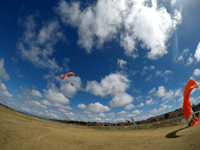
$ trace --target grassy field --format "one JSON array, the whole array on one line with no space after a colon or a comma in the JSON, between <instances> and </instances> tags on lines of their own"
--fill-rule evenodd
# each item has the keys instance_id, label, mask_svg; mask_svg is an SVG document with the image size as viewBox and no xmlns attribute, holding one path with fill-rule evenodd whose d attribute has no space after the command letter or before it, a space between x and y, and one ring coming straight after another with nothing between
<instances>
[{"instance_id":1,"label":"grassy field","mask_svg":"<svg viewBox=\"0 0 200 150\"><path fill-rule=\"evenodd\" d=\"M196 150L200 148L200 124L193 127L185 128L188 124L180 124L181 118L177 118L173 120L164 121L156 123L142 125L138 125L138 129L134 129L134 126L112 127L92 127L80 126L58 123L52 121L48 121L43 119L36 119L36 117L31 116L14 111L4 107L0 105L0 150L146 150L144 149L151 150ZM176 133L173 131L177 131Z\"/></svg>"}]
</instances>

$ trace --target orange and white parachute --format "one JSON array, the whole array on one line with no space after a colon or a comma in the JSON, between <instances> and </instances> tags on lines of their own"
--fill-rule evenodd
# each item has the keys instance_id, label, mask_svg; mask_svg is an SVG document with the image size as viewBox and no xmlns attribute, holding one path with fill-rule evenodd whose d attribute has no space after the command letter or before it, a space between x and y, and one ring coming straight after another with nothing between
<instances>
[{"instance_id":1,"label":"orange and white parachute","mask_svg":"<svg viewBox=\"0 0 200 150\"><path fill-rule=\"evenodd\" d=\"M198 86L194 79L190 78L185 87L183 98L184 99L183 104L183 111L185 118L185 119L190 127L190 125L193 126L199 124L198 118L195 116L190 103L189 97L191 92L194 88L198 88Z\"/></svg>"}]
</instances>

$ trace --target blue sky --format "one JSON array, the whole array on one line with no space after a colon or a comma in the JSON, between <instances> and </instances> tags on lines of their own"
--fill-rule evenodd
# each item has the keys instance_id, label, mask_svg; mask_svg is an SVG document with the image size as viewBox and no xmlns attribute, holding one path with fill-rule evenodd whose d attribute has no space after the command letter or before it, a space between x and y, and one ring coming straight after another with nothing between
<instances>
[{"instance_id":1,"label":"blue sky","mask_svg":"<svg viewBox=\"0 0 200 150\"><path fill-rule=\"evenodd\" d=\"M195 0L191 2L184 0L159 1L153 0L126 0L68 1L47 1L43 0L37 1L17 2L13 0L8 2L3 0L0 4L1 19L0 30L0 42L1 46L0 57L0 102L16 110L39 116L46 118L69 120L100 122L119 122L129 120L131 116L136 120L143 120L153 116L177 109L182 107L183 100L182 98L185 85L192 76L199 85L200 81L200 42L199 33L200 21L198 18L200 11L199 7L200 5L199 1ZM200 103L199 89L195 89L191 94L190 99L192 104L196 104ZM62 76L69 72L74 72L76 76L68 76L62 81ZM69 83L72 82L73 86Z\"/></svg>"}]
</instances>

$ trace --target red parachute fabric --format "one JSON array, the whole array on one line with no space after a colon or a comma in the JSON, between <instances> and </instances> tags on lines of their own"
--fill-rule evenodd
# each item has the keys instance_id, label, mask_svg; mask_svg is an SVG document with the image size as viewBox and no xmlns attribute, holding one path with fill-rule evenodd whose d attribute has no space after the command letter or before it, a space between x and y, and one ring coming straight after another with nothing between
<instances>
[{"instance_id":1,"label":"red parachute fabric","mask_svg":"<svg viewBox=\"0 0 200 150\"><path fill-rule=\"evenodd\" d=\"M74 76L76 74L72 72L70 72L66 74L61 78L64 79L67 75L71 75Z\"/></svg>"},{"instance_id":2,"label":"red parachute fabric","mask_svg":"<svg viewBox=\"0 0 200 150\"><path fill-rule=\"evenodd\" d=\"M186 120L188 120L188 119L193 112L190 102L189 97L191 92L194 88L198 88L198 86L196 82L195 83L194 79L190 78L188 82L185 87L183 99L184 99L183 106L183 112ZM199 124L198 119L195 115L194 121L195 122L190 125L193 126Z\"/></svg>"}]
</instances>

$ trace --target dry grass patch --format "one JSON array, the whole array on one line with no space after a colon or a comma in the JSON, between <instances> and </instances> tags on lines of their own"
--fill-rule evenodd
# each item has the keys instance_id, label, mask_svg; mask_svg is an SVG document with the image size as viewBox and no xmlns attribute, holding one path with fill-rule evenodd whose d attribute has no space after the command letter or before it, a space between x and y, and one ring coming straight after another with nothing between
<instances>
[{"instance_id":1,"label":"dry grass patch","mask_svg":"<svg viewBox=\"0 0 200 150\"><path fill-rule=\"evenodd\" d=\"M103 126L95 126L91 127L71 125L62 123L57 123L52 121L48 121L43 119L36 119L36 117L31 116L19 113L17 113L2 106L0 106L0 149L5 150L47 150L106 150L131 150L135 149L140 150L140 149L157 150L175 150L179 149L183 150L194 149L198 149L200 146L200 125L178 131L176 134L177 137L172 137L168 138L165 136L174 131L182 128L188 125L185 124L177 125L172 126L164 127L163 126L167 125L166 122L153 123L149 124L138 125L138 129L135 129L134 126L120 126L115 127ZM157 129L153 129L157 125L160 127ZM150 129L146 129L148 125Z\"/></svg>"}]
</instances>

